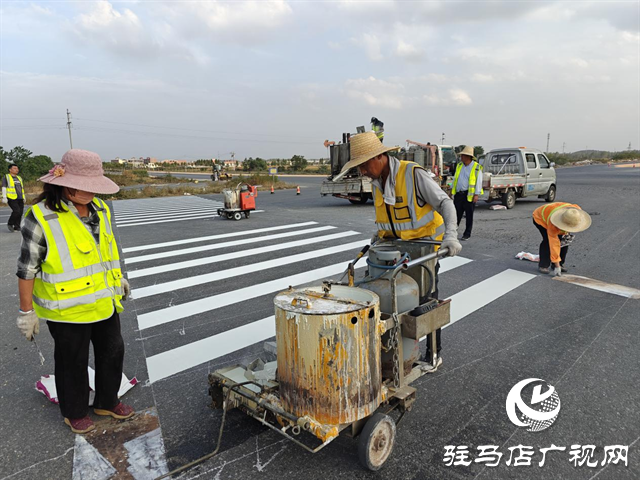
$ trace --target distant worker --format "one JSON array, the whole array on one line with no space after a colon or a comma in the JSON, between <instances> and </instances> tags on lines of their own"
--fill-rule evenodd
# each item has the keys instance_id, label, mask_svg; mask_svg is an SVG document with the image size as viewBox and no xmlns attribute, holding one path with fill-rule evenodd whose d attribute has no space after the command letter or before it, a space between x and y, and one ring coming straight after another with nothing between
<instances>
[{"instance_id":1,"label":"distant worker","mask_svg":"<svg viewBox=\"0 0 640 480\"><path fill-rule=\"evenodd\" d=\"M371 128L373 132L374 132L381 143L383 142L384 134L384 123L379 120L375 117L371 117Z\"/></svg>"},{"instance_id":2,"label":"distant worker","mask_svg":"<svg viewBox=\"0 0 640 480\"><path fill-rule=\"evenodd\" d=\"M449 197L421 166L413 162L398 160L386 153L400 148L398 147L385 147L373 131L351 136L350 147L351 159L333 180L338 182L351 168L359 167L360 173L372 179L375 206L376 224L378 229L377 236L382 239L409 240L421 239L432 240L442 240L441 247L449 249L449 256L457 255L462 248L457 238L457 228L454 204ZM429 373L435 372L442 363L440 355L441 347L441 332L439 328L436 332L437 354L435 362L431 351L431 338L426 339L427 348L425 358L427 364L423 369ZM439 265L436 261L434 269L434 282L429 287L419 282L420 292L420 304L425 303L429 297L438 297L438 275ZM412 254L416 258L428 254L423 251L430 247L418 247L421 251ZM402 244L402 249L407 250L407 244Z\"/></svg>"},{"instance_id":3,"label":"distant worker","mask_svg":"<svg viewBox=\"0 0 640 480\"><path fill-rule=\"evenodd\" d=\"M457 224L460 225L464 213L466 217L465 229L461 240L468 240L471 235L473 224L473 219L475 207L478 200L478 196L483 194L482 181L482 167L477 163L472 146L466 146L459 154L460 161L457 165L452 188L453 199L455 206L457 217Z\"/></svg>"},{"instance_id":4,"label":"distant worker","mask_svg":"<svg viewBox=\"0 0 640 480\"><path fill-rule=\"evenodd\" d=\"M73 148L63 155L61 162L39 179L45 184L44 189L24 218L22 233L23 240L17 270L20 308L16 324L28 341L38 334L40 320L45 320L54 341L55 382L60 409L65 423L77 434L87 433L96 427L89 415L89 386L88 369L90 344L93 344L95 363L95 385L94 414L126 419L134 415L134 410L118 400L125 348L121 332L119 313L123 311L121 301L128 297L129 286L121 271L118 249L112 227L109 207L94 194L115 194L120 188L103 174L102 162L98 154Z\"/></svg>"},{"instance_id":5,"label":"distant worker","mask_svg":"<svg viewBox=\"0 0 640 480\"><path fill-rule=\"evenodd\" d=\"M14 164L9 164L9 172L2 179L2 198L4 203L8 204L12 211L8 221L7 226L10 232L20 231L21 222L24 206L24 183L22 179L19 175L19 167Z\"/></svg>"},{"instance_id":6,"label":"distant worker","mask_svg":"<svg viewBox=\"0 0 640 480\"><path fill-rule=\"evenodd\" d=\"M539 247L539 271L546 274L550 272L550 265L554 265L553 275L557 276L564 272L568 269L564 266L569 246L573 239L573 234L583 231L589 228L591 224L591 218L589 214L581 209L578 205L560 202L556 202L539 207L533 213L533 221L543 237Z\"/></svg>"}]
</instances>

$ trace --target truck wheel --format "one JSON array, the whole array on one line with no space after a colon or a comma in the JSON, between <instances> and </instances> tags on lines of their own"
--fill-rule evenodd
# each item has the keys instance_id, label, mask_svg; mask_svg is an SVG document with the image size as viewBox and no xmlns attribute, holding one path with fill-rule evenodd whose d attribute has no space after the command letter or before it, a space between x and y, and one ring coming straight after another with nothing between
<instances>
[{"instance_id":1,"label":"truck wheel","mask_svg":"<svg viewBox=\"0 0 640 480\"><path fill-rule=\"evenodd\" d=\"M551 185L548 191L544 197L545 202L554 202L556 197L556 189L555 185Z\"/></svg>"},{"instance_id":2,"label":"truck wheel","mask_svg":"<svg viewBox=\"0 0 640 480\"><path fill-rule=\"evenodd\" d=\"M242 216L240 212L235 212L233 215L233 219L237 221L241 220Z\"/></svg>"},{"instance_id":3,"label":"truck wheel","mask_svg":"<svg viewBox=\"0 0 640 480\"><path fill-rule=\"evenodd\" d=\"M382 467L391 454L394 446L396 434L396 426L392 418L387 415L380 413L376 413L368 419L360 435L358 446L358 454L360 463L366 468L372 471L377 471Z\"/></svg>"},{"instance_id":4,"label":"truck wheel","mask_svg":"<svg viewBox=\"0 0 640 480\"><path fill-rule=\"evenodd\" d=\"M227 213L226 214L227 219L229 219L229 220L233 218L233 214L229 212Z\"/></svg>"},{"instance_id":5,"label":"truck wheel","mask_svg":"<svg viewBox=\"0 0 640 480\"><path fill-rule=\"evenodd\" d=\"M350 203L355 204L366 204L368 201L368 196L365 195L358 198L360 199L357 200L349 199Z\"/></svg>"},{"instance_id":6,"label":"truck wheel","mask_svg":"<svg viewBox=\"0 0 640 480\"><path fill-rule=\"evenodd\" d=\"M514 191L510 190L509 190L502 195L502 204L508 208L506 209L511 209L514 207L516 200L516 196Z\"/></svg>"}]
</instances>

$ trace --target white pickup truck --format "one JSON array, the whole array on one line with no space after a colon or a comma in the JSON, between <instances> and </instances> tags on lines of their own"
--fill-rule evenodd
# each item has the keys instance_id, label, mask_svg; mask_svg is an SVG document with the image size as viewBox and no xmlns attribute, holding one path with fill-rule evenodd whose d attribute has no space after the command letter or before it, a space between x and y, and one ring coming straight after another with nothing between
<instances>
[{"instance_id":1,"label":"white pickup truck","mask_svg":"<svg viewBox=\"0 0 640 480\"><path fill-rule=\"evenodd\" d=\"M484 193L478 198L489 203L495 200L499 200L509 209L513 208L517 198L536 196L543 198L547 202L555 202L556 192L556 173L553 165L541 151L524 147L495 149L479 157L478 161L483 167L483 187Z\"/></svg>"}]
</instances>

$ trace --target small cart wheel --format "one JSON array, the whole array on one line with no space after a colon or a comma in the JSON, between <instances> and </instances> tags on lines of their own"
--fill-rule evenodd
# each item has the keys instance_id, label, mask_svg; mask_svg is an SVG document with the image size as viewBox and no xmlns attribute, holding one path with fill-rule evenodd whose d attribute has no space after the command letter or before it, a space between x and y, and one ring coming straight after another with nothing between
<instances>
[{"instance_id":1,"label":"small cart wheel","mask_svg":"<svg viewBox=\"0 0 640 480\"><path fill-rule=\"evenodd\" d=\"M248 218L250 217L250 213L251 212L247 211L245 213L245 218L249 219Z\"/></svg>"},{"instance_id":2,"label":"small cart wheel","mask_svg":"<svg viewBox=\"0 0 640 480\"><path fill-rule=\"evenodd\" d=\"M242 216L240 212L235 212L233 215L234 220L238 221L241 220Z\"/></svg>"},{"instance_id":3,"label":"small cart wheel","mask_svg":"<svg viewBox=\"0 0 640 480\"><path fill-rule=\"evenodd\" d=\"M392 453L395 441L396 431L396 425L392 418L387 415L380 413L376 413L368 419L360 435L358 447L358 454L360 462L363 466L372 471L376 471L380 469Z\"/></svg>"},{"instance_id":4,"label":"small cart wheel","mask_svg":"<svg viewBox=\"0 0 640 480\"><path fill-rule=\"evenodd\" d=\"M227 212L226 215L227 219L232 219L233 217L233 213L229 212Z\"/></svg>"}]
</instances>

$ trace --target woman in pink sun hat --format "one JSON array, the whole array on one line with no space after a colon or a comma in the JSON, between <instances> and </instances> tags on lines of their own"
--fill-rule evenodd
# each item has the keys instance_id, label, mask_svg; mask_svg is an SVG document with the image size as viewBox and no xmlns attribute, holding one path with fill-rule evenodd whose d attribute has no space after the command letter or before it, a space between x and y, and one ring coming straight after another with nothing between
<instances>
[{"instance_id":1,"label":"woman in pink sun hat","mask_svg":"<svg viewBox=\"0 0 640 480\"><path fill-rule=\"evenodd\" d=\"M124 344L121 334L119 313L123 311L122 302L129 295L129 286L121 271L117 244L113 233L109 207L94 194L115 194L120 188L104 175L99 154L73 148L65 153L59 163L40 179L44 184L44 189L24 218L22 230L23 239L18 265L20 308L16 324L29 341L39 332L39 320L45 320L54 341L55 380L60 409L66 423L74 433L86 433L96 428L89 416L89 384L88 377L89 345L93 344L96 366L94 412L98 415L107 415L117 419L126 419L134 415L133 409L119 401L117 395L123 374Z\"/></svg>"}]
</instances>

